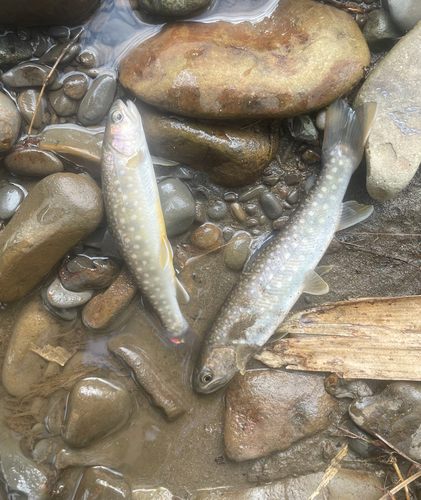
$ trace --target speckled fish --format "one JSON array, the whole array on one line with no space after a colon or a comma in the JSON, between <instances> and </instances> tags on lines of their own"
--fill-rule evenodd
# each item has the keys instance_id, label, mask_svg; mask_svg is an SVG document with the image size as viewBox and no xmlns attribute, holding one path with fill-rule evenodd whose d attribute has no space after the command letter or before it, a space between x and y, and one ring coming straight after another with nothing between
<instances>
[{"instance_id":1,"label":"speckled fish","mask_svg":"<svg viewBox=\"0 0 421 500\"><path fill-rule=\"evenodd\" d=\"M121 100L117 100L110 110L104 138L101 168L102 172L102 186L108 223L112 233L117 242L125 261L143 294L150 303L166 331L173 340L179 341L188 330L188 325L181 312L178 300L188 302L188 295L175 275L172 258L172 249L167 237L152 160L147 145L140 115L135 105L129 100L126 106Z\"/></svg>"},{"instance_id":2,"label":"speckled fish","mask_svg":"<svg viewBox=\"0 0 421 500\"><path fill-rule=\"evenodd\" d=\"M341 203L352 174L361 161L364 145L376 113L376 103L368 103L354 112L344 101L338 100L328 108L323 148L323 168L317 184L304 203L290 219L284 230L273 235L250 260L242 274L238 284L229 295L204 343L195 370L193 382L196 392L209 393L225 385L239 371L244 372L247 362L270 338L303 292L319 295L328 292L328 286L315 269L336 232L364 220L372 213L373 207L360 205L353 201Z\"/></svg>"}]
</instances>

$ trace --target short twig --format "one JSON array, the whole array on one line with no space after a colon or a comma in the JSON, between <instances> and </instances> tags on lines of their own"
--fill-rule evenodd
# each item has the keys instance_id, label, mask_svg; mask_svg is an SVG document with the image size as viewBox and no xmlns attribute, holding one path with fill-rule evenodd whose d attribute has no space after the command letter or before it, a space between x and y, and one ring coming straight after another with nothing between
<instances>
[{"instance_id":1,"label":"short twig","mask_svg":"<svg viewBox=\"0 0 421 500\"><path fill-rule=\"evenodd\" d=\"M396 457L391 457L391 462L400 481L403 482L404 480L401 473L397 463ZM406 500L411 500L408 487L406 486L404 487L405 491Z\"/></svg>"},{"instance_id":2,"label":"short twig","mask_svg":"<svg viewBox=\"0 0 421 500\"><path fill-rule=\"evenodd\" d=\"M380 498L379 500L386 500L389 498L394 498L393 495L403 489L409 484L418 478L421 477L421 471L420 471L415 474L411 476L410 477L393 488L387 493Z\"/></svg>"},{"instance_id":3,"label":"short twig","mask_svg":"<svg viewBox=\"0 0 421 500\"><path fill-rule=\"evenodd\" d=\"M421 469L421 464L412 459L403 452L397 448L380 435L374 432L371 433L374 435L401 456L415 465L417 468Z\"/></svg>"}]
</instances>

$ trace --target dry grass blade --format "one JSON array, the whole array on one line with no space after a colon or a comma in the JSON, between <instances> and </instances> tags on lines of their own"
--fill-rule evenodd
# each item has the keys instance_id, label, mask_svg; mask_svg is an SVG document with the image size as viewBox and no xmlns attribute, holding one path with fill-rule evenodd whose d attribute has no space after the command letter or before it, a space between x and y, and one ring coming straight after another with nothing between
<instances>
[{"instance_id":1,"label":"dry grass blade","mask_svg":"<svg viewBox=\"0 0 421 500\"><path fill-rule=\"evenodd\" d=\"M78 31L80 32L64 46L62 51L48 74L44 79L42 87L38 98L28 131L28 138L30 137L32 130L34 121L37 114L40 103L45 89L48 84L49 80L53 74L58 65L66 53L77 41L82 33L82 31Z\"/></svg>"},{"instance_id":2,"label":"dry grass blade","mask_svg":"<svg viewBox=\"0 0 421 500\"><path fill-rule=\"evenodd\" d=\"M401 456L412 463L413 464L420 469L421 469L421 464L412 459L393 445L393 444L390 443L384 438L378 434L374 432L371 433L374 435L383 442L389 447Z\"/></svg>"},{"instance_id":3,"label":"dry grass blade","mask_svg":"<svg viewBox=\"0 0 421 500\"><path fill-rule=\"evenodd\" d=\"M404 481L400 483L389 491L378 500L386 500L394 497L393 495L403 489L418 478L421 477L421 470Z\"/></svg>"},{"instance_id":4,"label":"dry grass blade","mask_svg":"<svg viewBox=\"0 0 421 500\"><path fill-rule=\"evenodd\" d=\"M404 480L401 473L397 463L396 457L392 457L391 460L396 473L400 481L403 482ZM411 500L409 490L407 486L404 487L405 491L406 500Z\"/></svg>"},{"instance_id":5,"label":"dry grass blade","mask_svg":"<svg viewBox=\"0 0 421 500\"><path fill-rule=\"evenodd\" d=\"M328 468L327 468L319 485L316 489L310 496L307 500L314 500L315 498L320 492L333 478L337 473L341 467L341 462L347 454L348 450L348 444L346 444L338 453L332 460Z\"/></svg>"}]
</instances>

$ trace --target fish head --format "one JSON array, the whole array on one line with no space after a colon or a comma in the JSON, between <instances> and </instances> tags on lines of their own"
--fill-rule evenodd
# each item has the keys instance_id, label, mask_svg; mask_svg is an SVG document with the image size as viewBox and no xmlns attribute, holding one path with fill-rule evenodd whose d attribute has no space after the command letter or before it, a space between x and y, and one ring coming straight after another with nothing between
<instances>
[{"instance_id":1,"label":"fish head","mask_svg":"<svg viewBox=\"0 0 421 500\"><path fill-rule=\"evenodd\" d=\"M118 154L126 158L130 158L135 156L145 149L146 145L146 140L140 115L138 109L132 101L125 103L119 99L113 103L109 113L104 140L104 144L108 145Z\"/></svg>"},{"instance_id":2,"label":"fish head","mask_svg":"<svg viewBox=\"0 0 421 500\"><path fill-rule=\"evenodd\" d=\"M195 370L193 380L194 389L197 392L206 394L211 393L226 385L236 374L239 370L237 363L237 356L236 347L232 345L209 345L203 347L202 352Z\"/></svg>"}]
</instances>

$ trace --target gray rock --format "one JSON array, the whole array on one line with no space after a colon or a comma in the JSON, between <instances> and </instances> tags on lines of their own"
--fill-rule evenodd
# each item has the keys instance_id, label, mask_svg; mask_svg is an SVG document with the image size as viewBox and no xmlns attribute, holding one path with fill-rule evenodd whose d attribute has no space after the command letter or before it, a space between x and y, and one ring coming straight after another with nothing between
<instances>
[{"instance_id":1,"label":"gray rock","mask_svg":"<svg viewBox=\"0 0 421 500\"><path fill-rule=\"evenodd\" d=\"M13 149L13 151L6 156L4 160L5 165L9 172L19 175L42 177L64 171L64 167L62 162L55 154L32 147L26 146L20 146Z\"/></svg>"},{"instance_id":2,"label":"gray rock","mask_svg":"<svg viewBox=\"0 0 421 500\"><path fill-rule=\"evenodd\" d=\"M85 74L81 73L77 73L68 76L64 79L63 84L63 89L65 94L72 99L80 99L86 94L88 87L89 83L89 79Z\"/></svg>"},{"instance_id":3,"label":"gray rock","mask_svg":"<svg viewBox=\"0 0 421 500\"><path fill-rule=\"evenodd\" d=\"M52 305L48 297L48 287L43 287L40 292L44 304L48 309L48 310L58 317L66 321L72 321L76 319L78 314L78 307L70 308L58 308Z\"/></svg>"},{"instance_id":4,"label":"gray rock","mask_svg":"<svg viewBox=\"0 0 421 500\"><path fill-rule=\"evenodd\" d=\"M294 190L291 190L286 198L287 203L293 204L292 205L297 203L299 199L299 191L296 189L292 189Z\"/></svg>"},{"instance_id":5,"label":"gray rock","mask_svg":"<svg viewBox=\"0 0 421 500\"><path fill-rule=\"evenodd\" d=\"M31 123L32 118L35 111L36 106L40 93L40 92L34 89L29 89L22 91L19 95L17 102L22 115L27 123ZM46 119L46 107L47 109L46 99L42 96L33 125L34 129L38 129Z\"/></svg>"},{"instance_id":6,"label":"gray rock","mask_svg":"<svg viewBox=\"0 0 421 500\"><path fill-rule=\"evenodd\" d=\"M73 500L131 500L132 496L130 487L121 474L112 471L112 470L102 467L88 467L84 473L77 487L76 493Z\"/></svg>"},{"instance_id":7,"label":"gray rock","mask_svg":"<svg viewBox=\"0 0 421 500\"><path fill-rule=\"evenodd\" d=\"M138 0L139 7L154 15L176 17L189 15L200 9L206 7L210 2L210 0Z\"/></svg>"},{"instance_id":8,"label":"gray rock","mask_svg":"<svg viewBox=\"0 0 421 500\"><path fill-rule=\"evenodd\" d=\"M242 269L247 259L249 254L249 250L252 240L251 236L248 232L244 231L237 231L233 236L225 247L223 254L225 264L230 270L238 271Z\"/></svg>"},{"instance_id":9,"label":"gray rock","mask_svg":"<svg viewBox=\"0 0 421 500\"><path fill-rule=\"evenodd\" d=\"M11 218L19 207L23 200L25 196L23 191L18 187L14 185L7 185L0 189L0 219L7 219Z\"/></svg>"},{"instance_id":10,"label":"gray rock","mask_svg":"<svg viewBox=\"0 0 421 500\"><path fill-rule=\"evenodd\" d=\"M52 65L56 62L63 52L65 45L61 43L53 46L40 58L40 62ZM60 60L59 65L63 66L68 64L72 62L75 57L77 56L81 49L80 44L73 44L68 48L63 56Z\"/></svg>"},{"instance_id":11,"label":"gray rock","mask_svg":"<svg viewBox=\"0 0 421 500\"><path fill-rule=\"evenodd\" d=\"M52 69L49 67L32 61L19 64L2 75L1 76L1 81L7 86L18 88L25 87L42 87L44 80ZM57 71L52 76L49 82L50 86L57 78Z\"/></svg>"},{"instance_id":12,"label":"gray rock","mask_svg":"<svg viewBox=\"0 0 421 500\"><path fill-rule=\"evenodd\" d=\"M96 377L88 377L79 381L73 386L69 396L62 436L66 443L73 447L83 447L102 437L123 427L127 422L131 413L132 405L130 394L121 383Z\"/></svg>"},{"instance_id":13,"label":"gray rock","mask_svg":"<svg viewBox=\"0 0 421 500\"><path fill-rule=\"evenodd\" d=\"M63 89L53 91L49 92L49 100L51 105L58 115L63 116L69 116L75 114L78 106L78 102L70 98L65 94Z\"/></svg>"},{"instance_id":14,"label":"gray rock","mask_svg":"<svg viewBox=\"0 0 421 500\"><path fill-rule=\"evenodd\" d=\"M70 38L70 29L66 26L51 26L48 30L49 35L55 38L63 38L67 39Z\"/></svg>"},{"instance_id":15,"label":"gray rock","mask_svg":"<svg viewBox=\"0 0 421 500\"><path fill-rule=\"evenodd\" d=\"M363 29L363 34L371 50L376 51L380 51L389 49L396 39L400 38L400 33L394 25L390 14L383 10L374 10L368 14L367 21Z\"/></svg>"},{"instance_id":16,"label":"gray rock","mask_svg":"<svg viewBox=\"0 0 421 500\"><path fill-rule=\"evenodd\" d=\"M117 86L116 76L113 74L105 74L95 79L80 104L77 116L80 122L85 126L98 124L106 115L113 101L116 92Z\"/></svg>"},{"instance_id":17,"label":"gray rock","mask_svg":"<svg viewBox=\"0 0 421 500\"><path fill-rule=\"evenodd\" d=\"M228 207L224 201L221 200L216 202L207 210L207 214L211 219L218 220L223 219L226 215L228 211Z\"/></svg>"},{"instance_id":18,"label":"gray rock","mask_svg":"<svg viewBox=\"0 0 421 500\"><path fill-rule=\"evenodd\" d=\"M88 290L80 292L74 292L66 289L62 284L59 278L56 278L53 282L48 288L47 297L52 306L65 309L77 307L85 304L92 298L94 293L93 290Z\"/></svg>"},{"instance_id":19,"label":"gray rock","mask_svg":"<svg viewBox=\"0 0 421 500\"><path fill-rule=\"evenodd\" d=\"M0 66L7 64L17 64L23 61L31 58L33 53L31 44L27 42L22 40L16 35L7 34L0 37Z\"/></svg>"},{"instance_id":20,"label":"gray rock","mask_svg":"<svg viewBox=\"0 0 421 500\"><path fill-rule=\"evenodd\" d=\"M167 232L169 237L180 235L190 227L194 220L196 203L190 191L186 185L178 179L173 178L169 178L158 184L160 199Z\"/></svg>"},{"instance_id":21,"label":"gray rock","mask_svg":"<svg viewBox=\"0 0 421 500\"><path fill-rule=\"evenodd\" d=\"M21 123L21 116L15 104L12 99L3 93L0 92L0 153L8 151L16 142L19 135Z\"/></svg>"},{"instance_id":22,"label":"gray rock","mask_svg":"<svg viewBox=\"0 0 421 500\"><path fill-rule=\"evenodd\" d=\"M421 2L418 0L388 0L388 7L392 18L394 23L404 32L408 31L415 27L417 23L421 20Z\"/></svg>"},{"instance_id":23,"label":"gray rock","mask_svg":"<svg viewBox=\"0 0 421 500\"><path fill-rule=\"evenodd\" d=\"M278 198L271 192L267 192L262 194L260 198L260 202L263 209L266 214L270 219L274 220L280 217L283 212L283 208Z\"/></svg>"},{"instance_id":24,"label":"gray rock","mask_svg":"<svg viewBox=\"0 0 421 500\"><path fill-rule=\"evenodd\" d=\"M239 200L240 202L249 201L256 198L260 196L267 190L266 189L263 185L259 186L253 187L243 192L239 195Z\"/></svg>"},{"instance_id":25,"label":"gray rock","mask_svg":"<svg viewBox=\"0 0 421 500\"><path fill-rule=\"evenodd\" d=\"M288 119L288 126L292 136L296 139L306 142L311 143L315 142L318 138L318 132L313 122L309 116L305 115L301 115Z\"/></svg>"},{"instance_id":26,"label":"gray rock","mask_svg":"<svg viewBox=\"0 0 421 500\"><path fill-rule=\"evenodd\" d=\"M385 200L391 199L409 183L421 162L421 117L419 104L421 100L421 89L418 83L421 79L421 53L419 49L421 42L421 26L420 24L400 40L378 65L360 89L354 103L354 107L366 102L377 102L377 116L368 139L366 147L367 171L367 188L371 196L376 199Z\"/></svg>"},{"instance_id":27,"label":"gray rock","mask_svg":"<svg viewBox=\"0 0 421 500\"><path fill-rule=\"evenodd\" d=\"M322 109L317 115L316 120L316 125L319 130L324 130L325 128L326 118L326 114L327 110L326 109Z\"/></svg>"},{"instance_id":28,"label":"gray rock","mask_svg":"<svg viewBox=\"0 0 421 500\"><path fill-rule=\"evenodd\" d=\"M349 413L352 419L359 427L372 434L378 434L411 458L417 461L421 460L421 383L392 382L379 394L354 400L349 409Z\"/></svg>"},{"instance_id":29,"label":"gray rock","mask_svg":"<svg viewBox=\"0 0 421 500\"><path fill-rule=\"evenodd\" d=\"M35 57L40 57L48 50L49 44L49 37L40 33L37 33L31 41L31 44L33 48Z\"/></svg>"}]
</instances>

